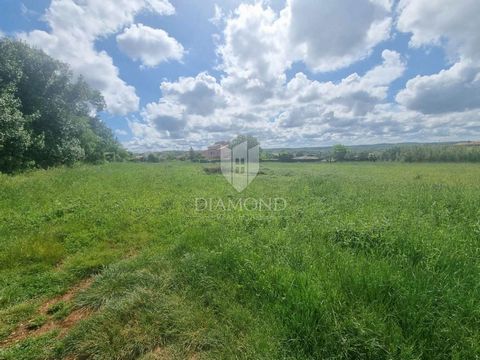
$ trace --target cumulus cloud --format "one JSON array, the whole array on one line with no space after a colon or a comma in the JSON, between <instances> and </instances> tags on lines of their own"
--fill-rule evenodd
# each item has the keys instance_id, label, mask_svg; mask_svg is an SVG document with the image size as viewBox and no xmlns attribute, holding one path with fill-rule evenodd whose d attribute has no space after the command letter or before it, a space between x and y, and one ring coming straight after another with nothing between
<instances>
[{"instance_id":1,"label":"cumulus cloud","mask_svg":"<svg viewBox=\"0 0 480 360\"><path fill-rule=\"evenodd\" d=\"M414 110L419 111L425 114L437 114L451 112L460 112L473 109L480 107L480 66L475 65L468 61L464 61L457 63L447 70L443 70L437 74L429 76L418 76L408 81L406 88L397 95L396 100L408 108Z\"/></svg>"},{"instance_id":2,"label":"cumulus cloud","mask_svg":"<svg viewBox=\"0 0 480 360\"><path fill-rule=\"evenodd\" d=\"M284 9L278 14L262 3L240 5L226 21L224 33L224 42L218 49L223 61L222 68L228 75L224 83L233 89L252 90L256 96L255 90L261 88L269 88L284 81L284 72L296 61L303 61L314 71L330 71L345 67L369 55L372 49L382 41L389 38L391 25L391 5L389 1L371 0L327 0L323 1L309 0L288 0Z\"/></svg>"},{"instance_id":3,"label":"cumulus cloud","mask_svg":"<svg viewBox=\"0 0 480 360\"><path fill-rule=\"evenodd\" d=\"M456 64L438 74L418 77L409 81L393 103L389 99L392 83L405 75L407 57L391 50L383 50L381 60L364 72L353 73L336 81L320 81L312 79L310 72L325 72L346 67L370 55L373 49L390 36L392 21L392 0L323 0L287 0L283 9L278 12L269 7L267 1L240 5L234 12L226 13L218 7L213 21L221 30L217 51L221 75L216 78L204 72L192 77L181 77L174 81L164 81L161 85L162 95L158 102L149 104L142 112L142 120L131 121L130 128L135 137L130 143L131 148L153 148L156 142L169 147L185 145L200 148L216 140L228 139L239 133L253 134L261 140L263 146L305 146L322 144L448 140L470 137L474 134L480 135L479 116L479 65L475 56L475 35L468 39L469 30L455 30L446 26L436 38L433 33L421 39L420 32L429 30L429 11L412 18L412 24L400 19L398 27L413 34L411 46L438 45L446 46L451 58ZM447 19L450 11L432 7L424 0L402 1L398 8L399 17L406 16L401 12L416 8L435 8ZM287 80L287 73L295 62L303 62L309 71L299 72ZM473 6L469 0L463 0L450 7ZM464 25L460 20L456 25L472 29L469 16ZM454 9L451 14L460 13L464 10ZM438 19L435 26L444 20Z\"/></svg>"},{"instance_id":4,"label":"cumulus cloud","mask_svg":"<svg viewBox=\"0 0 480 360\"><path fill-rule=\"evenodd\" d=\"M148 103L142 114L147 123L155 127L159 132L166 132L168 137L177 137L180 135L186 124L186 120L184 114L184 107L178 104L166 101L160 101L157 103Z\"/></svg>"},{"instance_id":5,"label":"cumulus cloud","mask_svg":"<svg viewBox=\"0 0 480 360\"><path fill-rule=\"evenodd\" d=\"M216 109L225 107L227 104L227 96L220 85L215 78L204 72L199 74L195 77L182 77L176 82L162 82L161 87L162 93L168 100L178 102L184 105L188 114L205 116L213 114Z\"/></svg>"},{"instance_id":6,"label":"cumulus cloud","mask_svg":"<svg viewBox=\"0 0 480 360\"><path fill-rule=\"evenodd\" d=\"M316 71L326 71L335 70L349 65L369 55L372 49L382 41L388 39L392 22L390 14L391 6L390 2L385 2L366 0L289 0L287 7L283 13L289 18L288 27L289 38L293 54L299 59L304 60L309 67Z\"/></svg>"},{"instance_id":7,"label":"cumulus cloud","mask_svg":"<svg viewBox=\"0 0 480 360\"><path fill-rule=\"evenodd\" d=\"M101 91L106 101L108 110L112 113L122 115L138 110L139 100L134 88L120 78L118 68L114 65L111 57L105 52L96 50L94 44L96 39L116 33L124 27L131 24L137 14L143 10L153 11L159 14L168 15L174 12L173 6L166 0L87 0L80 2L72 0L52 0L52 1L43 18L50 27L50 31L36 30L28 33L18 34L21 38L33 45L42 49L51 56L68 63L76 74L82 74L87 82Z\"/></svg>"},{"instance_id":8,"label":"cumulus cloud","mask_svg":"<svg viewBox=\"0 0 480 360\"><path fill-rule=\"evenodd\" d=\"M219 80L204 72L194 77L180 77L177 81L161 83L162 96L158 102L147 105L142 114L142 120L131 122L131 129L134 134L145 136L145 143L152 144L152 139L162 139L166 141L176 138L191 139L225 138L241 132L254 134L270 142L293 141L306 138L335 140L335 133L347 134L349 126L361 123L376 106L385 102L390 83L403 75L405 64L398 53L386 49L382 54L383 62L361 76L355 73L336 83L311 80L304 73L298 73L291 81L286 82L286 72L295 61L305 61L312 70L329 70L348 65L368 55L374 46L389 36L390 26L390 2L379 0L362 0L362 4L348 0L332 1L324 8L318 8L318 2L292 0L287 2L284 9L278 13L261 2L242 4L222 21L214 20L218 26L223 25L223 39L219 44L217 50L220 60L219 68L223 73ZM310 17L312 13L319 15L309 23L325 23L323 30L319 24L302 30L300 17ZM338 41L319 44L317 40L318 31L326 31L330 32ZM344 28L335 27L332 18L340 16L349 18ZM358 6L365 18L350 20L351 8ZM217 15L224 12L217 6L215 10ZM141 138L135 137L135 147L139 144ZM290 133L293 128L297 133L297 139Z\"/></svg>"},{"instance_id":9,"label":"cumulus cloud","mask_svg":"<svg viewBox=\"0 0 480 360\"><path fill-rule=\"evenodd\" d=\"M472 109L480 108L480 36L477 15L480 11L480 2L473 0L458 0L453 4L447 0L430 1L426 0L401 0L399 8L398 30L412 34L410 45L416 47L427 45L437 45L445 48L450 58L456 63L448 69L443 70L437 74L426 76L418 76L407 83L406 88L397 95L396 100L409 109L421 112L425 114L436 114L466 111Z\"/></svg>"},{"instance_id":10,"label":"cumulus cloud","mask_svg":"<svg viewBox=\"0 0 480 360\"><path fill-rule=\"evenodd\" d=\"M402 76L406 67L405 63L401 59L400 54L394 51L384 50L382 54L383 59L383 63L375 67L369 71L362 77L357 74L353 74L344 79L335 87L330 86L326 94L330 99L330 103L337 103L343 106L355 116L364 116L373 109L375 105L386 99L389 87L392 82Z\"/></svg>"},{"instance_id":11,"label":"cumulus cloud","mask_svg":"<svg viewBox=\"0 0 480 360\"><path fill-rule=\"evenodd\" d=\"M204 72L194 77L179 78L177 82L163 82L161 86L163 96L158 102L149 104L143 112L143 120L132 123L132 133L144 135L145 143L152 144L153 138L165 141L181 138L191 140L196 137L206 142L213 137L218 139L232 137L237 133L251 133L268 142L291 141L307 138L311 141L320 139L334 141L336 134L353 136L350 129L361 128L361 124L376 107L384 103L390 83L402 75L406 65L398 53L386 49L382 55L384 61L362 75L353 74L337 83L310 80L305 74L299 73L286 84L278 89L276 96L260 103L243 101L227 90L213 77ZM294 128L297 139L293 138L291 132ZM137 136L135 146L142 141Z\"/></svg>"},{"instance_id":12,"label":"cumulus cloud","mask_svg":"<svg viewBox=\"0 0 480 360\"><path fill-rule=\"evenodd\" d=\"M124 30L122 34L117 35L116 40L120 50L134 60L140 60L145 66L154 67L165 61L172 60L181 60L184 53L184 47L174 39L168 35L168 33L161 29L157 29L141 24L134 24Z\"/></svg>"},{"instance_id":13,"label":"cumulus cloud","mask_svg":"<svg viewBox=\"0 0 480 360\"><path fill-rule=\"evenodd\" d=\"M452 3L450 0L401 0L399 7L398 29L403 32L407 32L412 34L410 45L417 47L424 45L445 45L452 56L460 54L464 57L480 59L480 31L478 31L478 15L480 12L480 2L476 0L458 0Z\"/></svg>"},{"instance_id":14,"label":"cumulus cloud","mask_svg":"<svg viewBox=\"0 0 480 360\"><path fill-rule=\"evenodd\" d=\"M383 63L373 68L362 76L355 73L350 75L343 79L339 83L311 81L303 73L299 73L286 85L286 98L293 103L323 103L326 107L328 104L327 112L332 111L352 116L363 116L374 109L376 105L383 102L387 96L389 85L395 80L402 76L405 70L406 66L399 53L389 50L384 50L382 54Z\"/></svg>"},{"instance_id":15,"label":"cumulus cloud","mask_svg":"<svg viewBox=\"0 0 480 360\"><path fill-rule=\"evenodd\" d=\"M152 139L164 141L181 139L187 136L191 138L200 132L218 132L230 130L232 124L230 115L224 116L226 112L218 113L223 110L228 112L227 105L229 100L227 95L216 79L204 71L195 77L181 77L175 82L162 82L160 87L163 95L158 101L147 104L141 113L143 119L130 121L129 126L136 139L136 146L143 140L151 143Z\"/></svg>"},{"instance_id":16,"label":"cumulus cloud","mask_svg":"<svg viewBox=\"0 0 480 360\"><path fill-rule=\"evenodd\" d=\"M330 113L325 116L323 114L326 107L315 104L308 104L306 105L297 107L293 107L283 112L279 115L277 120L281 128L296 128L305 126L307 123L316 122L322 122L322 118L325 117L333 116L333 113Z\"/></svg>"},{"instance_id":17,"label":"cumulus cloud","mask_svg":"<svg viewBox=\"0 0 480 360\"><path fill-rule=\"evenodd\" d=\"M388 104L387 99L388 90L391 83L403 75L406 65L399 53L389 50L384 50L382 54L383 62L361 75L355 73L348 76L337 83L310 80L305 74L299 73L287 83L281 102L272 106L272 112L279 107L284 110L276 117L276 133L285 134L295 128L295 133L308 143L313 140L333 142L342 140L357 141L360 133L362 138L368 134L372 137L382 135L382 130L396 122L378 121L377 117L385 118L385 111L380 115L371 115L380 113L378 109Z\"/></svg>"},{"instance_id":18,"label":"cumulus cloud","mask_svg":"<svg viewBox=\"0 0 480 360\"><path fill-rule=\"evenodd\" d=\"M373 0L329 0L320 2L312 0L288 0L283 10L278 13L264 3L242 4L226 18L223 33L223 40L218 48L218 52L221 58L220 68L225 74L221 80L221 85L228 91L253 103L260 103L277 96L281 92L286 80L285 73L295 61L303 61L312 71L329 71L347 66L369 55L372 49L378 44L389 37L391 24L391 1ZM222 12L217 7L217 14Z\"/></svg>"},{"instance_id":19,"label":"cumulus cloud","mask_svg":"<svg viewBox=\"0 0 480 360\"><path fill-rule=\"evenodd\" d=\"M221 69L227 74L221 82L225 88L242 96L246 96L251 100L259 102L273 95L273 89L285 81L284 73L290 64L285 46L286 32L285 19L281 18L269 7L265 8L260 2L253 5L247 4L241 4L226 22L224 33L224 43L219 47L218 52L222 59Z\"/></svg>"}]
</instances>

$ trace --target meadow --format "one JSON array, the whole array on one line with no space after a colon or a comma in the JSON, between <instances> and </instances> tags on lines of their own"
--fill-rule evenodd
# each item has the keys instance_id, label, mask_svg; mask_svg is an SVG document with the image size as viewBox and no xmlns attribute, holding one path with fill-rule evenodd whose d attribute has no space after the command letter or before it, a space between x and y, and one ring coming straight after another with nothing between
<instances>
[{"instance_id":1,"label":"meadow","mask_svg":"<svg viewBox=\"0 0 480 360\"><path fill-rule=\"evenodd\" d=\"M166 162L158 164L121 163L34 171L16 176L0 175L0 359L424 359L479 359L480 351L480 166L473 164L340 163L334 164L290 164L262 163L260 174L243 193L237 193L220 173L204 171L205 165L182 162ZM283 198L287 205L283 211L253 211L243 208L197 211L195 204L197 197L229 200Z\"/></svg>"}]
</instances>

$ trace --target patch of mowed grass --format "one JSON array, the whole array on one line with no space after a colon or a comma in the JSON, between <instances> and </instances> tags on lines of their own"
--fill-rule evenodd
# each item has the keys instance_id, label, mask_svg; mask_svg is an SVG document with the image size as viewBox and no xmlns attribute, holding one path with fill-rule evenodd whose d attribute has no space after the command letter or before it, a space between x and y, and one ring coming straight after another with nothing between
<instances>
[{"instance_id":1,"label":"patch of mowed grass","mask_svg":"<svg viewBox=\"0 0 480 360\"><path fill-rule=\"evenodd\" d=\"M480 167L473 164L267 164L268 168L240 195L218 174L204 173L202 165L186 163L154 164L121 164L40 171L14 177L0 176L0 238L0 315L0 339L6 337L17 322L31 320L40 301L63 292L81 279L96 274L94 284L75 298L73 306L91 308L94 312L59 340L52 333L0 351L0 358L61 358L67 356L97 359L177 358L406 359L474 359L480 357L480 182ZM195 198L237 199L248 198L285 197L288 207L282 212L229 211L195 211Z\"/></svg>"}]
</instances>

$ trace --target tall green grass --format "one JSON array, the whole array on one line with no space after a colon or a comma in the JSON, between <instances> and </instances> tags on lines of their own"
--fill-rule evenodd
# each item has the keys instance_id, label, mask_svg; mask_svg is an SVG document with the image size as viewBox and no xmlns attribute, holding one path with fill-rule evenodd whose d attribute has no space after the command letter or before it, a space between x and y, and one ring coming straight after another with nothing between
<instances>
[{"instance_id":1,"label":"tall green grass","mask_svg":"<svg viewBox=\"0 0 480 360\"><path fill-rule=\"evenodd\" d=\"M0 340L7 337L17 324L34 316L36 307L44 300L60 294L84 277L96 276L92 286L76 298L74 306L95 309L94 315L78 324L63 338L57 338L55 331L0 351L0 358L15 359L61 358L67 356L97 359L213 358L282 359L477 359L480 355L480 167L476 165L446 164L265 164L259 177L240 195L219 174L207 175L200 165L184 163L121 164L40 171L14 177L0 176ZM289 203L283 212L228 211L196 212L196 197L230 199L283 197Z\"/></svg>"}]
</instances>

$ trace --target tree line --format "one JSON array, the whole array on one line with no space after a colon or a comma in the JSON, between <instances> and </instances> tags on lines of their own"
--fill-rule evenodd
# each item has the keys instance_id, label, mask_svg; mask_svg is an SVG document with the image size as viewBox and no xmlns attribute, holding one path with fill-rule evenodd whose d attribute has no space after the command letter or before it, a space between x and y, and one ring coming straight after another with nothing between
<instances>
[{"instance_id":1,"label":"tree line","mask_svg":"<svg viewBox=\"0 0 480 360\"><path fill-rule=\"evenodd\" d=\"M289 149L285 149L277 153L271 150L260 148L260 161L267 161L290 162L313 162L317 161L330 162L340 162L345 161L354 162L358 161L373 162L379 161L390 162L480 162L480 144L474 143L467 143L463 144L439 144L405 145L392 146L379 149L373 145L372 148L362 149L350 148L343 145L335 145L330 149L323 151L303 149L304 150ZM190 148L190 151L173 151L157 153L149 153L138 158L137 161L148 162L157 162L175 160L189 160L195 162L209 162L203 157L201 152ZM248 140L249 148L259 144L255 137ZM241 137L237 137L231 144L237 144ZM301 159L306 156L308 159Z\"/></svg>"},{"instance_id":2,"label":"tree line","mask_svg":"<svg viewBox=\"0 0 480 360\"><path fill-rule=\"evenodd\" d=\"M431 144L427 145L420 145L400 147L393 147L380 152L377 157L381 160L386 161L419 162L480 162L480 146L476 145L455 144L447 145L440 145Z\"/></svg>"},{"instance_id":3,"label":"tree line","mask_svg":"<svg viewBox=\"0 0 480 360\"><path fill-rule=\"evenodd\" d=\"M375 148L358 150L354 148L349 148L343 145L335 145L330 149L325 151L291 150L284 150L278 153L274 153L270 151L264 154L263 160L276 160L282 162L295 162L299 157L307 155L313 157L318 161L334 162L349 161L372 161L415 162L480 162L480 143L465 143L463 144L431 144L409 145L393 146L382 149Z\"/></svg>"},{"instance_id":4,"label":"tree line","mask_svg":"<svg viewBox=\"0 0 480 360\"><path fill-rule=\"evenodd\" d=\"M122 159L126 157L127 153L118 142L111 131L96 114L105 109L104 99L99 92L93 89L80 77L75 77L67 65L50 57L40 50L32 48L22 42L5 38L0 40L0 172L12 173L32 168L46 168L58 165L71 165L80 161L95 163L105 161L105 158Z\"/></svg>"}]
</instances>

